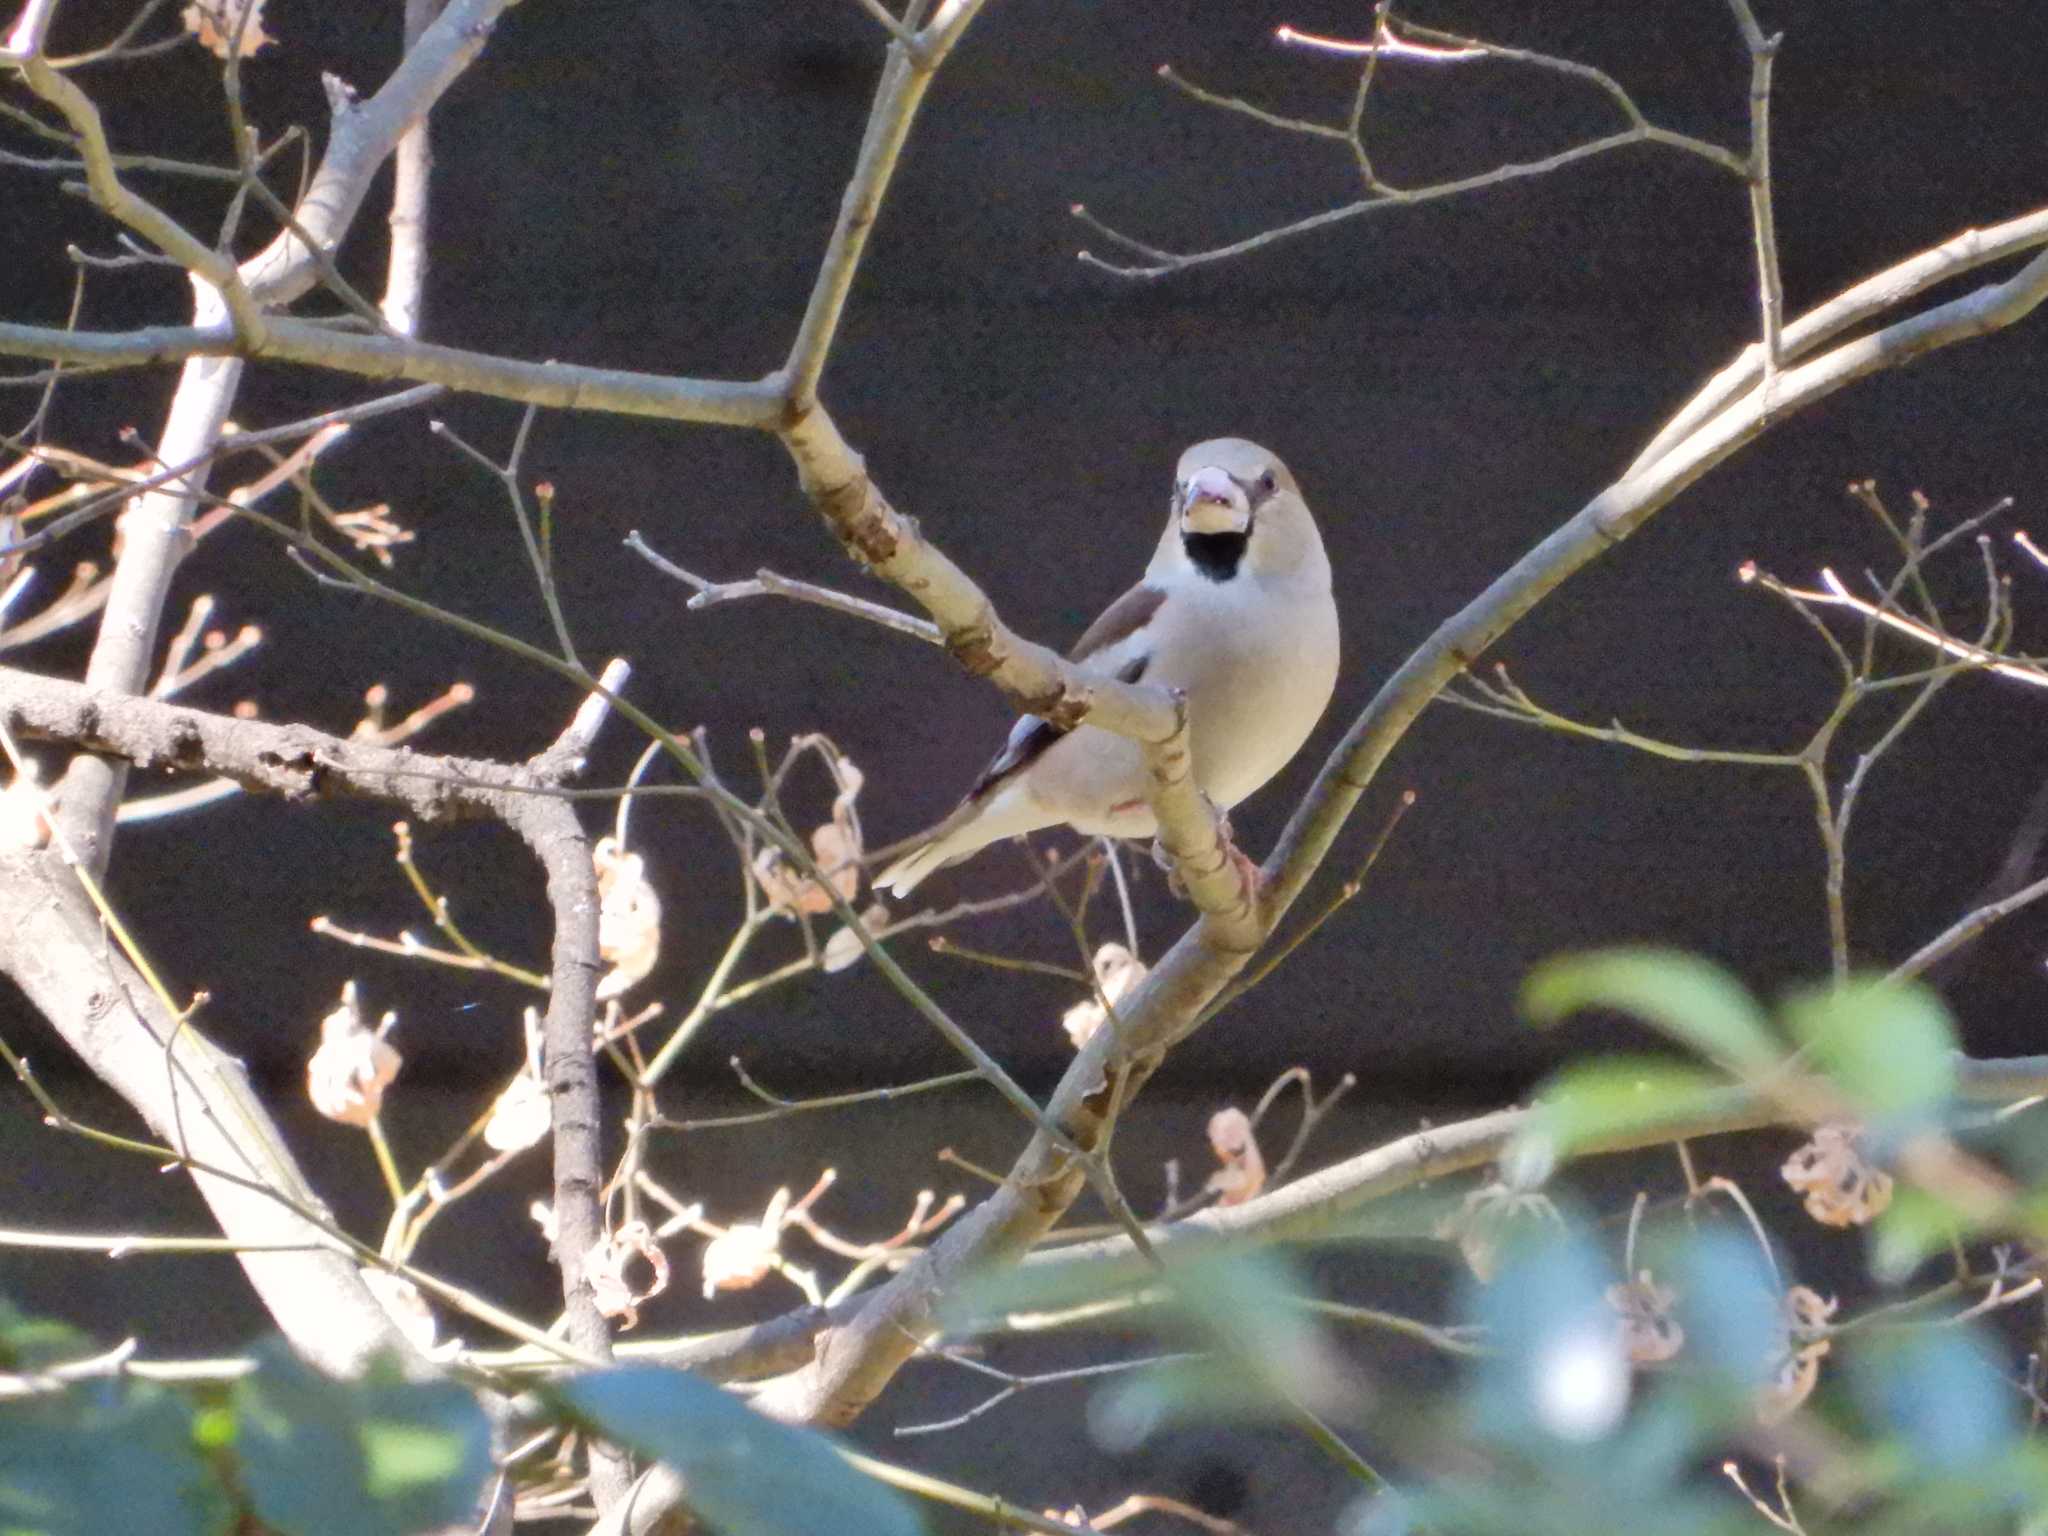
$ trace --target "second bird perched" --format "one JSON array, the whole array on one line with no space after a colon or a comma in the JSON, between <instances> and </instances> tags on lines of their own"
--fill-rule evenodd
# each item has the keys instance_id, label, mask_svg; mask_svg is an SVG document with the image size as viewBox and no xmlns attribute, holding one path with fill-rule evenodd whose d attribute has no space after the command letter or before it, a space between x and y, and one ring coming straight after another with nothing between
<instances>
[{"instance_id":1,"label":"second bird perched","mask_svg":"<svg viewBox=\"0 0 2048 1536\"><path fill-rule=\"evenodd\" d=\"M1295 756L1333 695L1340 638L1330 568L1315 522L1291 473L1272 452L1243 439L1223 438L1191 446L1179 459L1166 529L1141 582L1103 613L1070 651L1070 659L1123 681L1153 683L1187 694L1195 782L1225 812L1262 786ZM1141 745L1085 723L1070 732L1026 715L957 809L875 879L876 887L905 897L927 876L999 840L1062 824L1088 835L1145 838L1158 831L1147 801Z\"/></svg>"}]
</instances>

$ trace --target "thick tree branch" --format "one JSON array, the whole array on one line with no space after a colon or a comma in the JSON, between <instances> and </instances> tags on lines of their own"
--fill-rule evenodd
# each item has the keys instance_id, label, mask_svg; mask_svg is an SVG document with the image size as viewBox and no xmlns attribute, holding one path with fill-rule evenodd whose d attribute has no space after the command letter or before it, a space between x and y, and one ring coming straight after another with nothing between
<instances>
[{"instance_id":1,"label":"thick tree branch","mask_svg":"<svg viewBox=\"0 0 2048 1536\"><path fill-rule=\"evenodd\" d=\"M411 379L496 398L554 408L773 430L785 414L780 382L704 380L556 362L532 362L399 338L362 335L307 321L278 317L270 319L261 349L242 353L232 329L221 325L153 327L124 332L94 333L0 323L0 354L87 366L136 366L180 360L236 356L306 365L377 380Z\"/></svg>"},{"instance_id":2,"label":"thick tree branch","mask_svg":"<svg viewBox=\"0 0 2048 1536\"><path fill-rule=\"evenodd\" d=\"M332 736L306 727L237 719L0 667L0 717L17 735L106 756L145 771L209 773L281 799L366 798L394 804L421 822L494 818L518 834L544 868L554 919L546 1041L555 1135L555 1212L571 1339L587 1355L606 1358L609 1335L583 1272L583 1260L600 1235L600 1124L591 1036L596 978L598 901L591 853L570 802L547 793L578 768L604 713L586 703L558 741L522 765L429 754ZM36 878L11 882L0 918L9 969L90 1066L160 1131L180 1123L193 1136L192 1157L222 1166L247 1167L252 1176L310 1203L304 1181L239 1070L191 1029L154 1018L147 989L122 975L116 988L96 980L115 965L76 883L51 855L28 858ZM343 1327L354 1267L327 1274L324 1255L250 1255L244 1260L267 1305L296 1346L318 1360L355 1362L390 1338ZM300 1224L272 1200L197 1176L229 1237L260 1242L305 1241ZM166 1075L163 1047L135 1048L135 1018L194 1060L180 1079ZM624 665L614 663L601 686L612 693L624 683Z\"/></svg>"},{"instance_id":3,"label":"thick tree branch","mask_svg":"<svg viewBox=\"0 0 2048 1536\"><path fill-rule=\"evenodd\" d=\"M1629 533L1704 473L1781 417L1863 375L2017 320L2048 296L2048 256L2041 256L2007 280L1840 347L1776 378L1768 406L1755 392L1716 416L1644 474L1627 477L1597 498L1434 635L1385 685L1333 754L1266 867L1270 896L1257 920L1268 933L1310 878L1382 761L1438 691L1565 578ZM1018 1260L1058 1219L1084 1183L1081 1166L1040 1137L1034 1138L1000 1189L879 1290L851 1321L821 1334L817 1361L764 1390L760 1406L787 1418L843 1424L859 1413L933 1331L936 1300L970 1270ZM1205 915L1169 952L1121 1011L1121 1031L1101 1031L1076 1058L1047 1108L1051 1118L1084 1151L1096 1145L1113 1075L1122 1070L1124 1103L1245 962L1234 934L1219 943L1216 919ZM854 459L844 496L859 509L874 495ZM851 454L823 456L845 474ZM927 603L944 628L948 618Z\"/></svg>"},{"instance_id":4,"label":"thick tree branch","mask_svg":"<svg viewBox=\"0 0 2048 1536\"><path fill-rule=\"evenodd\" d=\"M1989 263L2048 244L2048 206L1996 225L1968 230L1848 288L1784 328L1780 340L1780 365L1789 365L1847 331L1870 322L1933 287ZM1761 345L1750 345L1694 395L1653 438L1630 465L1625 478L1637 476L1732 401L1756 386L1765 374L1765 360Z\"/></svg>"},{"instance_id":5,"label":"thick tree branch","mask_svg":"<svg viewBox=\"0 0 2048 1536\"><path fill-rule=\"evenodd\" d=\"M329 1371L352 1375L380 1351L418 1358L361 1278L355 1260L302 1211L326 1215L239 1064L162 1006L146 982L108 940L97 912L57 851L0 852L0 943L9 951L9 975L94 1072L132 1106L160 1140L198 1164L236 1174L284 1197L278 1200L231 1178L194 1170L193 1181L227 1237L250 1247L236 1256L269 1314L302 1355Z\"/></svg>"},{"instance_id":6,"label":"thick tree branch","mask_svg":"<svg viewBox=\"0 0 2048 1536\"><path fill-rule=\"evenodd\" d=\"M783 426L781 437L796 462L804 491L848 554L867 570L896 586L924 607L938 625L946 648L970 674L993 681L1017 709L1070 729L1085 722L1138 741L1144 747L1159 835L1197 907L1212 919L1207 940L1249 951L1259 940L1251 896L1224 846L1217 817L1194 783L1188 750L1184 702L1156 686L1123 683L1073 662L1009 629L975 580L887 502L823 405L814 405Z\"/></svg>"},{"instance_id":7,"label":"thick tree branch","mask_svg":"<svg viewBox=\"0 0 2048 1536\"><path fill-rule=\"evenodd\" d=\"M1153 1250L1177 1262L1225 1248L1340 1241L1357 1231L1361 1215L1375 1203L1418 1186L1490 1165L1535 1124L1535 1111L1512 1107L1407 1134L1231 1207L1214 1206L1173 1221L1146 1226ZM853 1318L875 1292L863 1292L827 1307L806 1306L746 1327L670 1340L648 1340L623 1347L621 1356L673 1365L718 1381L749 1381L779 1375L810 1363L816 1336ZM1684 1140L1801 1124L1784 1107L1732 1086L1722 1102L1577 1148L1573 1157L1622 1156ZM1105 1292L1146 1281L1154 1269L1124 1234L1033 1252L1019 1261L1034 1271L1082 1270ZM2048 1057L1958 1060L1959 1088L1966 1100L1990 1104L2013 1102L2048 1092ZM477 1358L478 1365L557 1372L561 1362L524 1346L518 1350Z\"/></svg>"},{"instance_id":8,"label":"thick tree branch","mask_svg":"<svg viewBox=\"0 0 2048 1536\"><path fill-rule=\"evenodd\" d=\"M1757 387L1703 418L1692 431L1603 491L1443 625L1386 681L1331 756L1267 864L1271 903L1277 916L1299 895L1387 756L1435 696L1568 577L1629 535L1689 486L1780 419L1871 373L1903 365L1934 349L1994 331L2021 319L2048 298L2048 253L2037 255L2011 277L1852 341L1778 374L1767 390ZM1815 314L1848 301L1846 293ZM1864 292L1881 278L1849 291ZM1788 328L1788 338L1808 322Z\"/></svg>"},{"instance_id":9,"label":"thick tree branch","mask_svg":"<svg viewBox=\"0 0 2048 1536\"><path fill-rule=\"evenodd\" d=\"M243 348L260 347L272 323L264 311L283 306L310 287L324 261L346 233L375 172L409 126L419 119L480 52L507 0L452 0L370 100L356 104L337 83L331 93L337 104L327 151L286 227L267 248L236 268L220 269L223 257L120 186L93 105L74 84L32 55L20 64L32 88L48 94L78 130L96 202L184 263L193 276L195 327L213 330L226 310ZM139 497L123 520L124 539L85 680L95 688L135 692L146 680L172 578L186 547L185 528L206 480L208 459L224 427L240 382L239 358L194 356L186 362L157 451L163 463L201 463L188 480ZM91 870L105 869L125 774L119 763L82 756L64 774L61 815L68 839Z\"/></svg>"},{"instance_id":10,"label":"thick tree branch","mask_svg":"<svg viewBox=\"0 0 2048 1536\"><path fill-rule=\"evenodd\" d=\"M548 1008L543 1022L544 1066L551 1107L556 1262L560 1271L569 1341L590 1357L611 1359L610 1331L587 1270L588 1259L605 1235L601 1206L604 1181L601 1098L593 1040L599 960L599 896L591 846L571 802L553 795L513 792L491 800L491 809L528 847L545 871L548 903L554 919ZM624 689L628 668L615 660L559 739L524 765L519 776L536 787L557 785L577 772L606 713L606 699ZM593 1444L590 1461L591 1487L599 1509L611 1508L631 1486L630 1462L605 1447Z\"/></svg>"}]
</instances>

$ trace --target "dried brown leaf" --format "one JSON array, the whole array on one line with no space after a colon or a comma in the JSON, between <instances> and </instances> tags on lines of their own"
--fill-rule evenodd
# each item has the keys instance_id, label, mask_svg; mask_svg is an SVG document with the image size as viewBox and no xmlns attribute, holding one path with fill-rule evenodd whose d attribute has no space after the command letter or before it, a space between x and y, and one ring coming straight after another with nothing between
<instances>
[{"instance_id":1,"label":"dried brown leaf","mask_svg":"<svg viewBox=\"0 0 2048 1536\"><path fill-rule=\"evenodd\" d=\"M243 58L276 41L262 26L262 13L265 0L190 0L182 12L183 24L202 46L224 60L238 49Z\"/></svg>"}]
</instances>

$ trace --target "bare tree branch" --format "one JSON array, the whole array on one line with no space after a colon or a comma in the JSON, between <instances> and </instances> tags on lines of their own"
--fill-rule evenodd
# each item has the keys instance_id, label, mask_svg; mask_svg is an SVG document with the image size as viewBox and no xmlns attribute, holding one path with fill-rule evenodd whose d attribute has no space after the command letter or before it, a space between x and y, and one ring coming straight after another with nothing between
<instances>
[{"instance_id":1,"label":"bare tree branch","mask_svg":"<svg viewBox=\"0 0 2048 1536\"><path fill-rule=\"evenodd\" d=\"M1148 1224L1146 1232L1155 1252L1176 1263L1218 1249L1330 1240L1354 1230L1363 1212L1381 1200L1432 1181L1488 1166L1536 1123L1532 1109L1505 1109L1409 1133L1233 1206L1213 1206L1175 1220ZM749 1326L677 1339L639 1341L620 1348L621 1357L659 1361L720 1381L755 1380L781 1375L811 1362L815 1337L845 1323L875 1294L870 1291L823 1307L806 1306ZM1732 1086L1721 1103L1579 1148L1574 1156L1621 1155L1701 1137L1799 1125L1783 1106ZM1124 1235L1032 1251L1018 1261L1035 1272L1085 1270L1103 1290L1149 1282L1157 1272ZM1975 1103L2008 1103L2048 1092L2048 1056L1957 1061L1961 1093ZM475 1363L497 1369L555 1371L561 1362L529 1347L477 1357Z\"/></svg>"},{"instance_id":2,"label":"bare tree branch","mask_svg":"<svg viewBox=\"0 0 2048 1536\"><path fill-rule=\"evenodd\" d=\"M394 153L394 186L388 221L390 233L386 288L379 307L385 323L397 334L411 336L417 333L423 301L429 225L429 177L432 161L428 115L422 112L400 135ZM404 0L403 34L406 51L416 50L428 27L443 8L446 0Z\"/></svg>"},{"instance_id":3,"label":"bare tree branch","mask_svg":"<svg viewBox=\"0 0 2048 1536\"><path fill-rule=\"evenodd\" d=\"M218 269L226 259L121 187L90 99L32 52L17 61L31 87L54 102L77 129L96 202L182 262L195 275L195 319L201 329L212 327L224 306L243 344L260 344L270 324L261 311L290 302L314 282L318 262L345 234L375 172L403 134L477 56L506 0L453 0L371 100L357 104L337 86L335 118L326 153L285 231L239 268ZM144 495L131 511L86 678L90 686L135 692L145 681L170 580L183 551L183 533L206 474L202 467L184 485ZM157 452L165 462L206 461L226 421L241 376L239 360L196 356L187 361ZM92 870L105 868L123 785L120 765L81 756L65 774L60 813L71 841Z\"/></svg>"},{"instance_id":4,"label":"bare tree branch","mask_svg":"<svg viewBox=\"0 0 2048 1536\"><path fill-rule=\"evenodd\" d=\"M1298 896L1387 756L1430 701L1563 581L1634 531L1690 485L1788 413L1794 412L1871 373L1905 364L1939 347L1983 335L2020 320L2048 297L2048 254L2037 255L2011 277L1852 341L1781 373L1769 392L1755 389L1700 420L1690 432L1604 490L1440 628L1387 680L1327 763L1267 864L1272 904L1282 912ZM1820 307L1819 314L1882 285L1885 274ZM1892 271L1920 266L1920 256ZM2048 239L2048 215L2043 218L2042 238ZM1718 378L1703 393L1722 388Z\"/></svg>"},{"instance_id":5,"label":"bare tree branch","mask_svg":"<svg viewBox=\"0 0 2048 1536\"><path fill-rule=\"evenodd\" d=\"M637 529L630 531L623 543L662 572L690 586L694 594L685 605L692 610L764 595L773 595L801 601L872 622L890 630L938 646L946 642L937 625L891 608L761 568L752 579L719 583L697 575L670 561L646 543Z\"/></svg>"},{"instance_id":6,"label":"bare tree branch","mask_svg":"<svg viewBox=\"0 0 2048 1536\"><path fill-rule=\"evenodd\" d=\"M1749 89L1750 143L1742 174L1748 190L1757 269L1762 355L1767 376L1779 368L1782 354L1783 292L1775 225L1769 132L1772 69L1782 37L1764 35L1748 0L1728 0L1752 66Z\"/></svg>"},{"instance_id":7,"label":"bare tree branch","mask_svg":"<svg viewBox=\"0 0 2048 1536\"><path fill-rule=\"evenodd\" d=\"M252 359L297 363L375 379L409 379L505 400L575 411L583 410L765 430L777 428L784 412L779 382L703 380L557 362L531 362L400 338L365 336L302 320L272 317L260 349L246 354ZM108 333L78 332L8 323L0 325L0 353L91 366L129 366L239 355L235 335L224 326L169 326Z\"/></svg>"},{"instance_id":8,"label":"bare tree branch","mask_svg":"<svg viewBox=\"0 0 2048 1536\"><path fill-rule=\"evenodd\" d=\"M1235 1206L1215 1206L1147 1232L1157 1252L1170 1257L1213 1248L1324 1240L1346 1233L1369 1205L1425 1182L1493 1164L1517 1138L1537 1128L1536 1110L1506 1109L1411 1133ZM1781 1100L1732 1086L1720 1103L1575 1148L1574 1156L1615 1155L1707 1136L1804 1124ZM1978 1102L2005 1103L2048 1092L2048 1056L1981 1060L1958 1058L1960 1092ZM1146 1279L1154 1272L1123 1236L1043 1251L1024 1261L1034 1269L1089 1268L1105 1288Z\"/></svg>"},{"instance_id":9,"label":"bare tree branch","mask_svg":"<svg viewBox=\"0 0 2048 1536\"><path fill-rule=\"evenodd\" d=\"M816 403L818 383L861 258L900 153L930 80L982 7L986 0L943 0L929 24L907 41L897 27L855 168L782 375L793 414L801 414Z\"/></svg>"},{"instance_id":10,"label":"bare tree branch","mask_svg":"<svg viewBox=\"0 0 2048 1536\"><path fill-rule=\"evenodd\" d=\"M141 975L108 942L95 909L58 852L0 851L0 933L13 952L9 972L28 998L100 1078L124 1098L160 1138L199 1165L229 1170L286 1198L274 1199L241 1182L194 1170L193 1183L230 1239L257 1295L277 1325L307 1358L335 1373L355 1374L378 1352L418 1358L360 1276L356 1262L294 1208L325 1213L239 1063L163 1007Z\"/></svg>"},{"instance_id":11,"label":"bare tree branch","mask_svg":"<svg viewBox=\"0 0 2048 1536\"><path fill-rule=\"evenodd\" d=\"M1781 363L1790 364L1843 333L1878 318L1928 289L1990 263L2048 243L2048 206L1986 228L1972 228L1848 288L1787 326L1781 336ZM1641 473L1729 403L1757 385L1765 372L1762 348L1753 344L1706 384L1680 409L1631 463L1625 479Z\"/></svg>"},{"instance_id":12,"label":"bare tree branch","mask_svg":"<svg viewBox=\"0 0 2048 1536\"><path fill-rule=\"evenodd\" d=\"M231 718L0 667L0 715L18 734L112 757L143 771L207 772L284 800L356 796L394 803L423 823L489 817L518 834L544 868L555 921L546 1030L555 1137L555 1215L572 1342L589 1357L608 1358L608 1332L583 1273L583 1259L599 1237L600 1125L591 1037L596 979L598 903L591 852L569 801L545 793L578 765L603 717L592 705L580 708L561 738L522 766L445 756L331 736L305 727ZM315 1200L239 1069L184 1024L155 1017L156 1004L105 949L79 886L52 854L10 855L27 868L0 911L22 985L86 1061L154 1126L183 1125L198 1161L248 1167L253 1177L311 1203ZM243 1260L281 1328L312 1359L353 1365L390 1342L389 1321L377 1307L378 1329L347 1327L354 1268L325 1251L314 1255L252 1254ZM268 1245L309 1241L293 1217L268 1199L198 1177L228 1236ZM193 1103L178 1112L179 1081L165 1079L165 1046L174 1035ZM131 1032L138 1018L161 1044L138 1051ZM625 681L617 664L605 672L608 690Z\"/></svg>"}]
</instances>

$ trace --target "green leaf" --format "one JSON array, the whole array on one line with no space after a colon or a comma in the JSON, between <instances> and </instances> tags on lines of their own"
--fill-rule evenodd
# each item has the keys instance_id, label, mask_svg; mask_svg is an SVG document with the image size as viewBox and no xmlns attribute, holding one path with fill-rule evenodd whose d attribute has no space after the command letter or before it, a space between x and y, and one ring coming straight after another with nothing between
<instances>
[{"instance_id":1,"label":"green leaf","mask_svg":"<svg viewBox=\"0 0 2048 1536\"><path fill-rule=\"evenodd\" d=\"M1114 1456L1138 1450L1156 1431L1187 1422L1234 1423L1288 1420L1293 1412L1290 1398L1271 1389L1273 1384L1249 1376L1240 1363L1222 1354L1164 1362L1118 1377L1091 1397L1086 1420L1098 1444Z\"/></svg>"},{"instance_id":2,"label":"green leaf","mask_svg":"<svg viewBox=\"0 0 2048 1536\"><path fill-rule=\"evenodd\" d=\"M1815 1061L1852 1100L1875 1117L1919 1114L1951 1097L1956 1087L1955 1030L1946 1009L1932 991L1916 983L1894 983L1878 978L1860 978L1837 987L1801 993L1788 1000L1783 1013L1796 1038L1810 1050Z\"/></svg>"},{"instance_id":3,"label":"green leaf","mask_svg":"<svg viewBox=\"0 0 2048 1536\"><path fill-rule=\"evenodd\" d=\"M1484 1329L1491 1352L1479 1362L1465 1404L1473 1426L1488 1441L1539 1458L1551 1458L1561 1445L1585 1445L1606 1440L1619 1425L1630 1395L1630 1370L1606 1291L1615 1278L1600 1250L1579 1230L1547 1225L1525 1227L1509 1241L1492 1284L1466 1283L1465 1315Z\"/></svg>"},{"instance_id":4,"label":"green leaf","mask_svg":"<svg viewBox=\"0 0 2048 1536\"><path fill-rule=\"evenodd\" d=\"M0 1531L10 1536L99 1536L118 1531L149 1532L153 1536L213 1536L228 1529L233 1511L228 1498L194 1445L190 1413L180 1400L159 1388L104 1380L50 1395L0 1404Z\"/></svg>"},{"instance_id":5,"label":"green leaf","mask_svg":"<svg viewBox=\"0 0 2048 1536\"><path fill-rule=\"evenodd\" d=\"M1853 1378L1868 1413L1891 1426L1925 1474L1963 1476L2000 1458L2017 1444L2021 1435L2020 1399L1974 1329L1917 1328L1864 1345L1852 1358Z\"/></svg>"},{"instance_id":6,"label":"green leaf","mask_svg":"<svg viewBox=\"0 0 2048 1536\"><path fill-rule=\"evenodd\" d=\"M1644 948L1607 950L1555 959L1536 967L1523 986L1522 1007L1535 1023L1549 1025L1587 1007L1609 1009L1635 1016L1669 1038L1745 1076L1766 1072L1777 1064L1783 1052L1758 1004L1731 974L1711 962L1676 951Z\"/></svg>"},{"instance_id":7,"label":"green leaf","mask_svg":"<svg viewBox=\"0 0 2048 1536\"><path fill-rule=\"evenodd\" d=\"M1899 1184L1889 1207L1878 1217L1871 1238L1870 1263L1874 1279L1891 1286L1903 1283L1934 1254L1947 1252L1953 1240L1965 1234L1971 1225L1945 1201L1913 1185Z\"/></svg>"},{"instance_id":8,"label":"green leaf","mask_svg":"<svg viewBox=\"0 0 2048 1536\"><path fill-rule=\"evenodd\" d=\"M4 1299L0 1299L0 1369L18 1372L33 1372L61 1362L83 1358L98 1353L98 1348L90 1337L64 1323L25 1315Z\"/></svg>"},{"instance_id":9,"label":"green leaf","mask_svg":"<svg viewBox=\"0 0 2048 1536\"><path fill-rule=\"evenodd\" d=\"M922 1526L901 1496L848 1466L828 1437L783 1425L753 1412L731 1394L695 1376L656 1365L631 1365L569 1378L542 1389L567 1414L613 1440L668 1464L683 1479L691 1508L723 1536L917 1536Z\"/></svg>"},{"instance_id":10,"label":"green leaf","mask_svg":"<svg viewBox=\"0 0 2048 1536\"><path fill-rule=\"evenodd\" d=\"M1667 1271L1678 1294L1678 1315L1687 1336L1685 1359L1697 1370L1693 1384L1704 1389L1697 1404L1705 1415L1710 1397L1718 1416L1737 1403L1746 1418L1755 1391L1773 1377L1786 1343L1781 1280L1771 1272L1751 1233L1720 1222L1689 1233L1677 1246Z\"/></svg>"},{"instance_id":11,"label":"green leaf","mask_svg":"<svg viewBox=\"0 0 2048 1536\"><path fill-rule=\"evenodd\" d=\"M1242 1374L1246 1390L1263 1390L1277 1400L1290 1395L1325 1405L1337 1394L1332 1355L1316 1322L1293 1300L1307 1289L1282 1256L1267 1249L1208 1254L1168 1264L1160 1277L1168 1290L1167 1311L1182 1321L1198 1342L1222 1352Z\"/></svg>"},{"instance_id":12,"label":"green leaf","mask_svg":"<svg viewBox=\"0 0 2048 1536\"><path fill-rule=\"evenodd\" d=\"M1536 1131L1559 1158L1583 1151L1633 1143L1647 1133L1692 1122L1728 1103L1733 1087L1723 1074L1667 1058L1616 1055L1575 1064L1555 1074L1539 1093L1535 1106Z\"/></svg>"},{"instance_id":13,"label":"green leaf","mask_svg":"<svg viewBox=\"0 0 2048 1536\"><path fill-rule=\"evenodd\" d=\"M1292 1404L1337 1411L1354 1403L1356 1394L1316 1320L1298 1302L1306 1289L1284 1258L1269 1250L1240 1250L1169 1259L1138 1294L1163 1326L1215 1359L1124 1377L1100 1394L1095 1408L1120 1444L1134 1444L1155 1426L1176 1419L1262 1416ZM1022 1310L1064 1310L1083 1306L1106 1295L1131 1295L1133 1284L1118 1274L1105 1286L1102 1272L1072 1265L1040 1269L1027 1266L974 1280L951 1295L941 1313L963 1331L994 1314ZM1217 1372L1228 1379L1229 1393L1215 1392Z\"/></svg>"},{"instance_id":14,"label":"green leaf","mask_svg":"<svg viewBox=\"0 0 2048 1536\"><path fill-rule=\"evenodd\" d=\"M334 1381L300 1362L280 1344L260 1348L261 1369L237 1383L232 1397L239 1420L234 1446L252 1505L265 1522L294 1536L397 1536L471 1520L491 1464L488 1420L470 1392L450 1381L409 1382L375 1370L364 1381Z\"/></svg>"}]
</instances>

